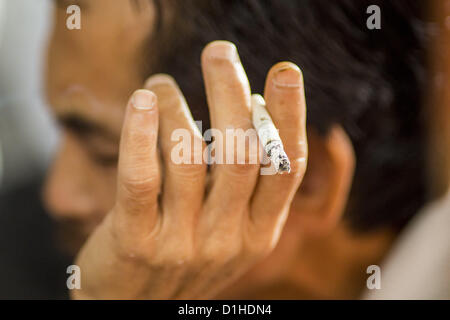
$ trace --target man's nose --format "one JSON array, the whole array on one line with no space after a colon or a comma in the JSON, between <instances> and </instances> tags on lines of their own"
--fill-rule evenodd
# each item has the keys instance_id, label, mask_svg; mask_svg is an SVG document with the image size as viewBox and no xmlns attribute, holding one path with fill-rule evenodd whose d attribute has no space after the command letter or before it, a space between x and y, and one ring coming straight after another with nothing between
<instances>
[{"instance_id":1,"label":"man's nose","mask_svg":"<svg viewBox=\"0 0 450 320\"><path fill-rule=\"evenodd\" d=\"M76 138L67 133L62 140L60 149L48 174L44 190L44 202L51 215L58 219L70 219L83 220L98 214L97 203L95 197L95 191L90 182L90 164L87 156Z\"/></svg>"}]
</instances>

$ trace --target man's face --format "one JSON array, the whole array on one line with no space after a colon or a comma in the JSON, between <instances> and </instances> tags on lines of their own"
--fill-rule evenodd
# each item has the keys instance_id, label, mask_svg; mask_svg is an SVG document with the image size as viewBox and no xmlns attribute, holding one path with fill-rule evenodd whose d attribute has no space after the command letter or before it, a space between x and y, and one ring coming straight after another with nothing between
<instances>
[{"instance_id":1,"label":"man's face","mask_svg":"<svg viewBox=\"0 0 450 320\"><path fill-rule=\"evenodd\" d=\"M45 203L52 215L67 227L64 231L65 238L73 242L68 244L75 250L114 204L115 195L116 165L118 155L119 139L125 106L128 98L133 91L142 87L144 76L142 68L148 55L148 49L144 47L152 31L154 10L150 1L115 0L77 1L81 9L81 30L69 30L66 26L66 20L70 15L65 12L70 3L63 1L56 1L53 33L50 39L48 54L47 95L52 109L62 127L63 134L60 147L48 176L45 189Z\"/></svg>"}]
</instances>

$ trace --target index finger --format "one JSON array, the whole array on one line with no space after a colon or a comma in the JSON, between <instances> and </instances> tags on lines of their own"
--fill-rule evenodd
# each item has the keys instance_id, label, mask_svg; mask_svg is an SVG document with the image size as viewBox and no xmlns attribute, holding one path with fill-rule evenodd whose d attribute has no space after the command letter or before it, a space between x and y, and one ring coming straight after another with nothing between
<instances>
[{"instance_id":1,"label":"index finger","mask_svg":"<svg viewBox=\"0 0 450 320\"><path fill-rule=\"evenodd\" d=\"M116 211L121 226L125 225L128 232L138 231L147 233L154 228L157 220L157 202L160 186L160 176L157 149L158 120L157 97L149 90L137 90L129 101L123 126L120 146Z\"/></svg>"}]
</instances>

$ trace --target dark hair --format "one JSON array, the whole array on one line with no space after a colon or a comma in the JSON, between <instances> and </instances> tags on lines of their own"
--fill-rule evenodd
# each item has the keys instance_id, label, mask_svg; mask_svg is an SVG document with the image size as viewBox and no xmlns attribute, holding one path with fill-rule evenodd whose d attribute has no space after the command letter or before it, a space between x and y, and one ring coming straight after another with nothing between
<instances>
[{"instance_id":1,"label":"dark hair","mask_svg":"<svg viewBox=\"0 0 450 320\"><path fill-rule=\"evenodd\" d=\"M424 1L306 0L176 0L170 1L172 14L164 14L165 1L156 1L161 11L157 31L151 41L158 49L157 62L151 71L169 73L175 77L186 96L195 118L209 124L200 68L200 54L205 45L212 40L229 40L236 44L254 92L262 92L267 71L277 61L288 60L298 64L303 71L308 109L308 124L324 135L333 124L338 123L346 130L354 146L357 160L356 171L346 218L354 230L365 231L386 227L400 228L414 216L425 201L426 192L425 177L425 135L421 117L427 74L425 62L427 45ZM382 25L380 30L369 30L366 25L368 5L377 4L381 10ZM171 21L165 24L164 17Z\"/></svg>"}]
</instances>

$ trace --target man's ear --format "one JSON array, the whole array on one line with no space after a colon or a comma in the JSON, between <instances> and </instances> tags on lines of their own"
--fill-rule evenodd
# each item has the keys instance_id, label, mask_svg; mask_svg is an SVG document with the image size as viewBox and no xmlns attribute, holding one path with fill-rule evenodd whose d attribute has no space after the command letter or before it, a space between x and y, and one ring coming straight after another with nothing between
<instances>
[{"instance_id":1,"label":"man's ear","mask_svg":"<svg viewBox=\"0 0 450 320\"><path fill-rule=\"evenodd\" d=\"M343 129L339 126L335 126L325 135L319 135L315 129L308 129L308 167L303 181L294 198L291 208L290 217L304 233L314 235L322 235L331 231L337 224L342 216L346 206L353 177L355 162L355 157L353 147L349 138Z\"/></svg>"}]
</instances>

